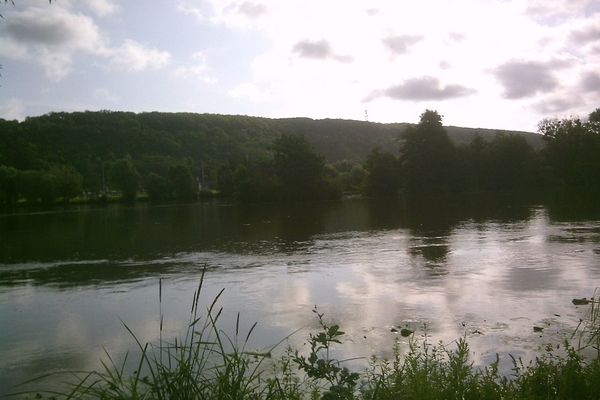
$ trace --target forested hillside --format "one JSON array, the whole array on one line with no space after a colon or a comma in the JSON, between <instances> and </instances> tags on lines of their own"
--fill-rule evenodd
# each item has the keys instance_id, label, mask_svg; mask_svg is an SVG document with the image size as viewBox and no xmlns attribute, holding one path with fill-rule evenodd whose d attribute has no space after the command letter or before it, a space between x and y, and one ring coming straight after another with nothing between
<instances>
[{"instance_id":1,"label":"forested hillside","mask_svg":"<svg viewBox=\"0 0 600 400\"><path fill-rule=\"evenodd\" d=\"M363 164L373 149L379 148L396 155L400 150L400 139L411 123L385 124L346 120L314 120L305 118L271 119L255 117L183 113L141 113L101 111L95 112L55 113L29 118L22 122L0 120L0 203L12 203L21 199L36 202L71 198L83 193L92 196L112 190L133 199L139 190L159 199L192 197L199 185L205 189L218 189L224 193L240 192L231 184L249 171L264 171L251 177L250 189L277 173L262 167L275 159L273 143L283 135L304 137L313 152L321 157L321 174L331 176L334 168L325 169L325 163L334 164L342 175L344 189L358 189L364 178ZM456 146L468 144L477 136L489 142L499 133L512 134L505 131L447 127L448 137ZM542 135L518 131L535 150L543 147ZM310 151L298 144L302 152Z\"/></svg>"}]
</instances>

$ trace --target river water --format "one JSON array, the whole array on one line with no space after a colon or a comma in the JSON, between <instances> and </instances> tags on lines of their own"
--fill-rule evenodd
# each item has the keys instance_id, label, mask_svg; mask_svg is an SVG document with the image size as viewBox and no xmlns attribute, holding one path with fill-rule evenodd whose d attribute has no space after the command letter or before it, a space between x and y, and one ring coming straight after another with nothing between
<instances>
[{"instance_id":1,"label":"river water","mask_svg":"<svg viewBox=\"0 0 600 400\"><path fill-rule=\"evenodd\" d=\"M0 216L0 395L15 390L12 385L51 371L96 369L106 350L119 361L135 345L123 322L143 341L157 342L161 314L164 319L163 338L180 337L188 320L193 293L205 269L205 282L199 302L207 305L222 288L226 289L218 304L223 307L224 330L231 330L238 311L244 330L259 322L251 338L251 347L259 350L275 344L297 329L288 342L302 350L307 333L318 326L311 309L317 304L327 321L339 323L347 335L335 354L344 357L390 356L394 340L407 341L394 331L404 327L447 343L466 334L476 363L482 365L509 354L527 359L547 343L556 343L569 336L586 307L572 305L572 298L589 297L600 284L600 212L595 208L518 201L507 199L439 199L410 204L397 201L377 202L359 199L328 203L242 206L216 202L184 205L88 208L33 212ZM162 295L159 303L159 278L162 282ZM533 326L544 328L543 332L533 332Z\"/></svg>"}]
</instances>

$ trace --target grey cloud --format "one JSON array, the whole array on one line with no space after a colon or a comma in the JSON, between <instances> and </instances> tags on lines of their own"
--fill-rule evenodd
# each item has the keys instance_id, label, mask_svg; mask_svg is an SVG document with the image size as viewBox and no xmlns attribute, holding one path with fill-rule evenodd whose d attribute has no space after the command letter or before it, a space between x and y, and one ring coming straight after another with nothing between
<instances>
[{"instance_id":1,"label":"grey cloud","mask_svg":"<svg viewBox=\"0 0 600 400\"><path fill-rule=\"evenodd\" d=\"M537 111L543 114L550 114L561 113L566 111L570 109L576 105L574 101L561 98L553 98L555 99L546 100L533 105L533 108Z\"/></svg>"},{"instance_id":2,"label":"grey cloud","mask_svg":"<svg viewBox=\"0 0 600 400\"><path fill-rule=\"evenodd\" d=\"M294 45L293 50L298 55L303 58L318 59L322 60L331 59L341 62L346 63L352 62L353 58L347 55L337 55L327 40L323 40L315 41L305 40L299 42Z\"/></svg>"},{"instance_id":3,"label":"grey cloud","mask_svg":"<svg viewBox=\"0 0 600 400\"><path fill-rule=\"evenodd\" d=\"M468 96L475 93L476 91L461 85L453 84L442 86L439 80L434 77L427 76L423 77L409 79L401 84L392 86L385 89L376 91L363 100L367 102L379 97L387 97L398 100L428 101L431 100L443 100Z\"/></svg>"},{"instance_id":4,"label":"grey cloud","mask_svg":"<svg viewBox=\"0 0 600 400\"><path fill-rule=\"evenodd\" d=\"M423 36L411 35L402 35L400 36L390 36L382 39L382 43L391 51L396 54L405 54L408 50L409 47L413 45L422 40Z\"/></svg>"},{"instance_id":5,"label":"grey cloud","mask_svg":"<svg viewBox=\"0 0 600 400\"><path fill-rule=\"evenodd\" d=\"M241 14L245 15L246 17L253 18L259 17L267 12L267 9L265 5L246 1L247 2L240 3L237 7L237 11Z\"/></svg>"},{"instance_id":6,"label":"grey cloud","mask_svg":"<svg viewBox=\"0 0 600 400\"><path fill-rule=\"evenodd\" d=\"M8 36L17 41L27 43L49 45L53 46L68 43L73 37L76 32L66 23L67 21L56 18L31 18L35 15L27 14L25 15L16 15L7 21L6 30Z\"/></svg>"},{"instance_id":7,"label":"grey cloud","mask_svg":"<svg viewBox=\"0 0 600 400\"><path fill-rule=\"evenodd\" d=\"M581 87L583 91L588 92L600 92L600 74L595 72L587 72L582 78L581 83Z\"/></svg>"},{"instance_id":8,"label":"grey cloud","mask_svg":"<svg viewBox=\"0 0 600 400\"><path fill-rule=\"evenodd\" d=\"M570 36L570 40L578 44L585 44L596 41L600 41L600 26L590 26L581 30L573 31Z\"/></svg>"},{"instance_id":9,"label":"grey cloud","mask_svg":"<svg viewBox=\"0 0 600 400\"><path fill-rule=\"evenodd\" d=\"M453 41L456 42L460 42L464 41L466 37L463 33L453 32L449 34L449 38Z\"/></svg>"},{"instance_id":10,"label":"grey cloud","mask_svg":"<svg viewBox=\"0 0 600 400\"><path fill-rule=\"evenodd\" d=\"M566 67L569 63L558 60L549 62L523 61L510 61L498 67L494 72L496 77L504 87L504 97L511 99L517 99L532 96L538 93L546 93L556 88L558 84L557 80L553 74L553 70Z\"/></svg>"}]
</instances>

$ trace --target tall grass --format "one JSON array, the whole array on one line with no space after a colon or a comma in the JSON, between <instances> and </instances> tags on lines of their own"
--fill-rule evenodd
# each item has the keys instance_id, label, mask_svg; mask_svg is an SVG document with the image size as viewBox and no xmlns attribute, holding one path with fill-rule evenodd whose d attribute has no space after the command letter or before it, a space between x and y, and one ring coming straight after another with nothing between
<instances>
[{"instance_id":1,"label":"tall grass","mask_svg":"<svg viewBox=\"0 0 600 400\"><path fill-rule=\"evenodd\" d=\"M162 340L162 308L160 309L159 342L155 344L142 343L127 325L123 324L135 342L141 354L133 371L126 371L127 355L122 363L116 364L108 353L100 371L74 374L75 380L65 392L28 393L29 397L72 399L270 399L315 399L359 399L363 400L390 399L600 399L600 360L597 356L585 359L580 351L591 348L598 352L599 332L598 293L594 293L588 317L577 327L572 341L563 344L560 356L549 348L526 366L520 359L512 359L512 371L508 376L499 370L499 358L489 366L477 367L469 358L469 346L465 337L449 345L431 344L427 336L423 338L411 337L408 351L402 352L399 343L395 345L392 359L371 359L366 370L356 372L344 367L344 362L330 357L332 346L341 346L344 333L338 325L328 323L316 307L313 311L321 328L307 337L309 352L303 353L288 347L279 358L273 359L272 353L283 341L264 352L252 352L247 348L256 323L246 333L240 332L240 317L238 313L232 336L218 327L223 310L216 305L224 291L219 292L212 302L201 310L199 299L204 280L204 273L194 294L187 329L181 339L170 342ZM162 303L162 283L159 283L159 299Z\"/></svg>"}]
</instances>

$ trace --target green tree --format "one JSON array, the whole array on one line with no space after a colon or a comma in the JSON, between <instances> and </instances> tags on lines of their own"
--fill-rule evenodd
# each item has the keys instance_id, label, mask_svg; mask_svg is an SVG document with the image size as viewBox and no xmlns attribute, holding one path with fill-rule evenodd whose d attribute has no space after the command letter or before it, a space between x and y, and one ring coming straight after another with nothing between
<instances>
[{"instance_id":1,"label":"green tree","mask_svg":"<svg viewBox=\"0 0 600 400\"><path fill-rule=\"evenodd\" d=\"M25 171L20 171L17 178L17 185L20 195L26 199L30 203L42 202L44 204L49 204L55 201L58 193L55 176L45 171L35 170L27 170Z\"/></svg>"},{"instance_id":2,"label":"green tree","mask_svg":"<svg viewBox=\"0 0 600 400\"><path fill-rule=\"evenodd\" d=\"M587 122L577 119L548 119L541 121L538 126L539 132L543 134L548 143L544 152L548 162L557 180L564 186L589 192L598 192L600 188L600 130L593 112Z\"/></svg>"},{"instance_id":3,"label":"green tree","mask_svg":"<svg viewBox=\"0 0 600 400\"><path fill-rule=\"evenodd\" d=\"M139 177L137 172L130 157L126 157L118 160L113 163L110 169L110 183L121 192L123 200L130 202L135 200L137 192L139 180Z\"/></svg>"},{"instance_id":4,"label":"green tree","mask_svg":"<svg viewBox=\"0 0 600 400\"><path fill-rule=\"evenodd\" d=\"M16 203L18 199L18 193L17 184L18 176L19 172L15 168L2 165L0 167L0 204L5 203L3 204L11 205Z\"/></svg>"},{"instance_id":5,"label":"green tree","mask_svg":"<svg viewBox=\"0 0 600 400\"><path fill-rule=\"evenodd\" d=\"M151 172L146 176L145 183L145 188L149 198L152 201L159 201L171 199L173 190L171 184L168 179L153 172Z\"/></svg>"},{"instance_id":6,"label":"green tree","mask_svg":"<svg viewBox=\"0 0 600 400\"><path fill-rule=\"evenodd\" d=\"M73 167L62 165L53 167L47 172L53 177L56 187L57 195L65 201L75 197L81 193L82 189L82 176Z\"/></svg>"},{"instance_id":7,"label":"green tree","mask_svg":"<svg viewBox=\"0 0 600 400\"><path fill-rule=\"evenodd\" d=\"M600 123L600 108L596 108L593 112L590 113L588 117L588 121L591 122Z\"/></svg>"},{"instance_id":8,"label":"green tree","mask_svg":"<svg viewBox=\"0 0 600 400\"><path fill-rule=\"evenodd\" d=\"M325 179L325 163L324 158L316 154L308 142L303 136L293 135L283 135L276 139L273 144L275 173L278 179L281 190L282 196L285 200L292 201L311 199L317 199L335 195L335 190L331 190L331 186L332 182Z\"/></svg>"},{"instance_id":9,"label":"green tree","mask_svg":"<svg viewBox=\"0 0 600 400\"><path fill-rule=\"evenodd\" d=\"M233 175L233 185L235 189L235 196L239 199L246 202L259 202L279 200L279 192L277 182L275 176L275 169L272 161L266 160L261 161L247 162L239 166Z\"/></svg>"},{"instance_id":10,"label":"green tree","mask_svg":"<svg viewBox=\"0 0 600 400\"><path fill-rule=\"evenodd\" d=\"M403 185L405 190L410 194L415 194L437 192L446 192L456 189L457 178L456 173L456 150L442 124L442 117L437 111L427 110L420 117L419 124L407 128L400 138L401 149L400 154L400 161L404 180Z\"/></svg>"},{"instance_id":11,"label":"green tree","mask_svg":"<svg viewBox=\"0 0 600 400\"><path fill-rule=\"evenodd\" d=\"M378 149L374 149L369 155L365 163L364 169L366 172L365 185L364 190L367 195L375 197L392 197L397 195L400 181L400 171L398 159L389 153L382 152Z\"/></svg>"},{"instance_id":12,"label":"green tree","mask_svg":"<svg viewBox=\"0 0 600 400\"><path fill-rule=\"evenodd\" d=\"M189 200L195 198L197 194L197 187L196 182L189 168L184 165L177 165L169 168L169 179L174 192L174 196L179 200Z\"/></svg>"}]
</instances>

